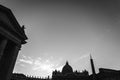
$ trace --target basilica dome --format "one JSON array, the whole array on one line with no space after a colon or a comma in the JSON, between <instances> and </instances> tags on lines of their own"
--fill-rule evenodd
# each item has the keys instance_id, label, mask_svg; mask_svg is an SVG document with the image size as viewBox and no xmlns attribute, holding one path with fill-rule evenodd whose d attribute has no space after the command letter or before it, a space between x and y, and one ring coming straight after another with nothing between
<instances>
[{"instance_id":1,"label":"basilica dome","mask_svg":"<svg viewBox=\"0 0 120 80\"><path fill-rule=\"evenodd\" d=\"M72 67L68 64L68 60L62 70L62 74L74 73L73 72L73 70Z\"/></svg>"}]
</instances>

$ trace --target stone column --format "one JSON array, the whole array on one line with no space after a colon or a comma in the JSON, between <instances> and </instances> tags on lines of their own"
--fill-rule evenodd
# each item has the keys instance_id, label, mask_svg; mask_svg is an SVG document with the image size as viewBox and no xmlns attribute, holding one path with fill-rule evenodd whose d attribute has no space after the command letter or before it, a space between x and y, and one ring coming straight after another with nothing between
<instances>
[{"instance_id":1,"label":"stone column","mask_svg":"<svg viewBox=\"0 0 120 80\"><path fill-rule=\"evenodd\" d=\"M11 78L14 66L18 53L18 52L20 48L21 47L15 46L18 45L13 42L9 40L7 42L4 40L2 40L1 43L2 44L1 47L1 56L2 54L0 61L0 80L10 80L10 78ZM6 42L6 46L5 44Z\"/></svg>"},{"instance_id":2,"label":"stone column","mask_svg":"<svg viewBox=\"0 0 120 80\"><path fill-rule=\"evenodd\" d=\"M18 53L20 49L18 46L14 46L13 52L12 50L11 52L9 53L13 55L9 56L11 57L11 62L10 60L11 63L8 71L7 78L6 80L10 80L11 78L14 67L18 54Z\"/></svg>"},{"instance_id":3,"label":"stone column","mask_svg":"<svg viewBox=\"0 0 120 80\"><path fill-rule=\"evenodd\" d=\"M5 48L7 44L8 39L7 41L7 39L2 39L0 42L0 61L1 59L1 58L4 52Z\"/></svg>"},{"instance_id":4,"label":"stone column","mask_svg":"<svg viewBox=\"0 0 120 80\"><path fill-rule=\"evenodd\" d=\"M0 41L0 80L1 80L3 76L2 75L4 67L3 66L3 59L2 61L4 53L4 52L8 42L8 40L4 38L3 37Z\"/></svg>"}]
</instances>

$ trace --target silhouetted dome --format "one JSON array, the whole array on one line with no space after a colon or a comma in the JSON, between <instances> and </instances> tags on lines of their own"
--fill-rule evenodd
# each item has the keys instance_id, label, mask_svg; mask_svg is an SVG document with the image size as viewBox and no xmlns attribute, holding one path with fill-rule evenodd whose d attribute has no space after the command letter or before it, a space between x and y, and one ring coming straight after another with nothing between
<instances>
[{"instance_id":1,"label":"silhouetted dome","mask_svg":"<svg viewBox=\"0 0 120 80\"><path fill-rule=\"evenodd\" d=\"M64 74L73 73L73 69L72 68L68 63L67 61L66 63L62 70L62 74Z\"/></svg>"}]
</instances>

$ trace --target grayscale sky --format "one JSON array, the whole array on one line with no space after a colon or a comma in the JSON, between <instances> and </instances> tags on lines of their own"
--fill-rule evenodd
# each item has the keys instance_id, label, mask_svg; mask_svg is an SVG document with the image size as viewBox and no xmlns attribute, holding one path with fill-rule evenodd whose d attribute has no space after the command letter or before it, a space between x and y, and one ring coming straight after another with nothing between
<instances>
[{"instance_id":1,"label":"grayscale sky","mask_svg":"<svg viewBox=\"0 0 120 80\"><path fill-rule=\"evenodd\" d=\"M26 29L25 30L26 34L28 37L27 44L23 45L20 52L19 53L14 70L14 72L23 73L29 75L40 76L44 77L50 75L54 69L61 70L67 59L69 63L73 68L73 70L76 70L81 71L85 69L89 71L90 75L91 73L91 69L89 59L89 54L91 53L93 57L96 69L97 73L98 72L98 68L102 68L101 67L105 68L118 69L120 70L120 63L119 65L120 57L120 7L119 5L120 1L118 0L0 0L1 4L11 9L20 24L21 25L25 25Z\"/></svg>"}]
</instances>

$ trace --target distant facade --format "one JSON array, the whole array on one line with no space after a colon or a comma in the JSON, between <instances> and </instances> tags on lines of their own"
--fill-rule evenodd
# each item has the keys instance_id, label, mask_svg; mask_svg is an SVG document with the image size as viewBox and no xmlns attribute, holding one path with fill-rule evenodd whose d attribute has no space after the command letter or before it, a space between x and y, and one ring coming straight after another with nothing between
<instances>
[{"instance_id":1,"label":"distant facade","mask_svg":"<svg viewBox=\"0 0 120 80\"><path fill-rule=\"evenodd\" d=\"M107 69L103 68L99 68L99 73L97 74L96 75L97 80L120 80L120 70Z\"/></svg>"},{"instance_id":2,"label":"distant facade","mask_svg":"<svg viewBox=\"0 0 120 80\"><path fill-rule=\"evenodd\" d=\"M17 73L13 73L11 79L12 80L50 80L50 78L49 77L43 78L32 76L27 76L23 74Z\"/></svg>"},{"instance_id":3,"label":"distant facade","mask_svg":"<svg viewBox=\"0 0 120 80\"><path fill-rule=\"evenodd\" d=\"M20 74L16 73L13 73L15 74L12 74L11 80L26 80L26 76L23 74L18 73Z\"/></svg>"},{"instance_id":4,"label":"distant facade","mask_svg":"<svg viewBox=\"0 0 120 80\"><path fill-rule=\"evenodd\" d=\"M52 80L88 80L89 78L89 76L88 71L84 70L83 72L73 71L72 67L70 66L68 62L67 61L65 65L62 69L62 72L58 71L57 70L53 71L52 76Z\"/></svg>"},{"instance_id":5,"label":"distant facade","mask_svg":"<svg viewBox=\"0 0 120 80\"><path fill-rule=\"evenodd\" d=\"M99 68L99 73L96 73L95 70L94 63L92 57L90 55L90 61L91 65L92 73L89 77L89 80L120 80L120 70L107 69L103 68Z\"/></svg>"},{"instance_id":6,"label":"distant facade","mask_svg":"<svg viewBox=\"0 0 120 80\"><path fill-rule=\"evenodd\" d=\"M24 27L21 27L17 21L11 10L1 5L0 6L0 80L9 80L12 74L15 63L18 53L21 48L21 45L25 44L27 42L25 41L27 38L24 31Z\"/></svg>"}]
</instances>

